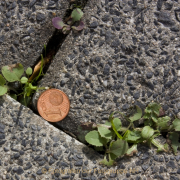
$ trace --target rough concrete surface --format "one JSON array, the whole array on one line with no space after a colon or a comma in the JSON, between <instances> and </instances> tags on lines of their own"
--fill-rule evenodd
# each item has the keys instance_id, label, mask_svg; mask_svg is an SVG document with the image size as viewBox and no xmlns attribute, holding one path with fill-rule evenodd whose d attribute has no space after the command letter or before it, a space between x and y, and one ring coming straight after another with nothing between
<instances>
[{"instance_id":1,"label":"rough concrete surface","mask_svg":"<svg viewBox=\"0 0 180 180\"><path fill-rule=\"evenodd\" d=\"M7 1L2 0L0 3L0 66L17 63L22 63L25 67L32 66L40 55L44 47L47 43L49 39L52 35L55 29L52 25L52 21L51 20L54 16L58 16L63 17L66 9L67 9L69 4L67 0L50 0L52 1L46 0L5 0Z\"/></svg>"},{"instance_id":2,"label":"rough concrete surface","mask_svg":"<svg viewBox=\"0 0 180 180\"><path fill-rule=\"evenodd\" d=\"M162 104L168 115L180 115L179 83L180 77L180 47L179 43L180 37L180 2L176 0L157 1L149 0L93 0L88 2L84 12L85 29L79 33L72 33L68 36L41 82L41 86L51 86L62 90L68 95L71 102L70 112L66 119L55 124L64 130L77 135L80 123L90 122L103 123L108 117L110 112L115 110L126 111L132 104L137 104L142 108L153 100ZM103 159L103 155L97 153L77 140L51 125L40 117L8 96L0 97L0 179L33 180L39 179L46 180L56 179L95 180L99 179L118 180L149 180L153 179L180 180L180 152L176 155L165 153L157 154L154 147L150 148L140 145L137 154L132 157L125 157L117 159L117 164L109 169L99 165L99 161ZM33 64L37 57L39 57L44 44L49 38L54 30L51 23L52 12L62 15L67 7L65 1L18 0L16 1L11 0L7 1L0 1L1 22L0 47L1 65L20 62L26 67Z\"/></svg>"},{"instance_id":3,"label":"rough concrete surface","mask_svg":"<svg viewBox=\"0 0 180 180\"><path fill-rule=\"evenodd\" d=\"M150 149L145 146L139 146L137 155L130 157L123 157L118 160L116 165L110 168L104 167L99 165L99 161L103 159L103 155L98 154L94 151L58 129L51 125L40 117L34 114L29 108L25 107L10 97L5 95L6 96L0 97L0 153L0 179L5 180L5 179L28 180L49 180L53 179L58 180L62 179L75 180L95 180L99 179L106 180L104 179L113 180L125 180L129 179L134 180L139 180L162 179L166 180L173 179L178 180L180 176L180 167L179 169L180 155L178 151L177 157L171 154L162 153L158 154L156 153L154 148Z\"/></svg>"},{"instance_id":4,"label":"rough concrete surface","mask_svg":"<svg viewBox=\"0 0 180 180\"><path fill-rule=\"evenodd\" d=\"M84 15L85 29L80 33L71 33L57 54L47 73L41 82L42 86L51 86L62 90L69 96L71 103L71 107L69 115L65 120L58 123L59 126L77 135L78 125L83 122L95 122L101 123L108 119L109 113L116 110L125 111L132 105L136 104L144 109L149 102L154 101L161 103L167 114L171 116L176 115L180 112L180 96L179 92L180 78L180 50L179 46L180 34L180 3L177 1L147 1L139 0L129 1L123 0L119 1L97 0L89 3L84 10ZM68 125L73 122L73 126Z\"/></svg>"}]
</instances>

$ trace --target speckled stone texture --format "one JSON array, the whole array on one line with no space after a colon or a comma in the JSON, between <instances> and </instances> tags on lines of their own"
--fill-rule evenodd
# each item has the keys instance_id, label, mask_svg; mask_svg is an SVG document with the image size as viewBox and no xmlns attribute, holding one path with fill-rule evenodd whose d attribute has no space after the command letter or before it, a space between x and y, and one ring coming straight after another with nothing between
<instances>
[{"instance_id":1,"label":"speckled stone texture","mask_svg":"<svg viewBox=\"0 0 180 180\"><path fill-rule=\"evenodd\" d=\"M149 102L154 101L161 103L167 114L171 116L178 114L180 118L180 95L179 91L180 79L180 47L179 43L180 39L180 4L178 0L173 1L131 0L98 0L96 1L90 1L84 10L84 14L85 29L80 33L71 33L57 54L47 73L42 80L42 86L52 86L62 90L69 96L71 103L71 107L69 115L65 120L58 123L59 126L76 134L78 125L82 122L92 122L101 123L108 119L109 113L115 110L126 111L131 105L138 104L143 110Z\"/></svg>"},{"instance_id":2,"label":"speckled stone texture","mask_svg":"<svg viewBox=\"0 0 180 180\"><path fill-rule=\"evenodd\" d=\"M16 180L59 180L63 179L74 180L96 180L100 179L105 180L149 180L153 179L176 180L180 180L180 153L178 152L177 156L170 154L162 153L158 155L153 147L150 149L145 146L138 146L138 153L132 157L123 157L118 160L116 166L109 168L100 166L99 161L103 159L103 155L98 154L94 151L58 129L51 125L40 117L36 115L29 109L23 106L8 96L0 97L0 179L3 180L7 179Z\"/></svg>"},{"instance_id":3,"label":"speckled stone texture","mask_svg":"<svg viewBox=\"0 0 180 180\"><path fill-rule=\"evenodd\" d=\"M67 0L5 0L7 1L2 0L0 3L0 66L17 63L22 63L25 67L32 66L40 55L44 47L49 39L52 35L55 29L52 25L52 21L51 20L54 16L58 16L63 17L66 9L67 9L69 4Z\"/></svg>"}]
</instances>

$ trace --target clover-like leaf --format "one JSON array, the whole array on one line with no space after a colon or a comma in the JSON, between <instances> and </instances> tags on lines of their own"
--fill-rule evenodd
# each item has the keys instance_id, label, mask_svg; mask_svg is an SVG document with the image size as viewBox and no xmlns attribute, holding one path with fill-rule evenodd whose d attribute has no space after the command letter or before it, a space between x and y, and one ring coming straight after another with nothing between
<instances>
[{"instance_id":1,"label":"clover-like leaf","mask_svg":"<svg viewBox=\"0 0 180 180\"><path fill-rule=\"evenodd\" d=\"M22 77L20 81L21 81L22 84L26 84L28 81L29 80L25 77Z\"/></svg>"},{"instance_id":2,"label":"clover-like leaf","mask_svg":"<svg viewBox=\"0 0 180 180\"><path fill-rule=\"evenodd\" d=\"M96 146L103 146L104 143L105 145L106 141L106 140L99 135L98 131L94 130L92 131L91 131L85 136L85 140L90 144Z\"/></svg>"},{"instance_id":3,"label":"clover-like leaf","mask_svg":"<svg viewBox=\"0 0 180 180\"><path fill-rule=\"evenodd\" d=\"M165 116L165 117L158 118L157 126L158 126L160 130L168 129L169 127L168 121L169 122L171 118L169 116Z\"/></svg>"},{"instance_id":4,"label":"clover-like leaf","mask_svg":"<svg viewBox=\"0 0 180 180\"><path fill-rule=\"evenodd\" d=\"M150 103L149 103L145 110L146 113L150 113L153 112L158 116L159 115L161 106L158 104L154 102Z\"/></svg>"},{"instance_id":5,"label":"clover-like leaf","mask_svg":"<svg viewBox=\"0 0 180 180\"><path fill-rule=\"evenodd\" d=\"M123 137L123 140L125 140L130 143L138 143L138 141L141 137L141 132L139 131L134 130L134 131L127 130Z\"/></svg>"},{"instance_id":6,"label":"clover-like leaf","mask_svg":"<svg viewBox=\"0 0 180 180\"><path fill-rule=\"evenodd\" d=\"M173 122L173 126L175 130L176 131L180 131L180 119L178 119L176 118Z\"/></svg>"},{"instance_id":7,"label":"clover-like leaf","mask_svg":"<svg viewBox=\"0 0 180 180\"><path fill-rule=\"evenodd\" d=\"M32 73L33 72L31 67L28 67L26 71L26 73L29 77Z\"/></svg>"},{"instance_id":8,"label":"clover-like leaf","mask_svg":"<svg viewBox=\"0 0 180 180\"><path fill-rule=\"evenodd\" d=\"M137 112L132 116L129 118L131 122L135 121L140 119L142 115L142 111L140 107L136 106L136 108Z\"/></svg>"},{"instance_id":9,"label":"clover-like leaf","mask_svg":"<svg viewBox=\"0 0 180 180\"><path fill-rule=\"evenodd\" d=\"M4 66L2 68L2 73L4 77L5 77L7 81L12 82L19 81L24 72L24 69L22 64L19 63L14 65Z\"/></svg>"},{"instance_id":10,"label":"clover-like leaf","mask_svg":"<svg viewBox=\"0 0 180 180\"><path fill-rule=\"evenodd\" d=\"M149 126L145 126L142 130L141 132L141 136L146 140L147 140L154 134L154 130Z\"/></svg>"},{"instance_id":11,"label":"clover-like leaf","mask_svg":"<svg viewBox=\"0 0 180 180\"><path fill-rule=\"evenodd\" d=\"M64 24L63 20L59 17L56 17L52 19L53 26L58 29L62 29L65 25L66 26L66 24Z\"/></svg>"},{"instance_id":12,"label":"clover-like leaf","mask_svg":"<svg viewBox=\"0 0 180 180\"><path fill-rule=\"evenodd\" d=\"M3 86L6 82L6 81L2 75L0 73L0 86Z\"/></svg>"},{"instance_id":13,"label":"clover-like leaf","mask_svg":"<svg viewBox=\"0 0 180 180\"><path fill-rule=\"evenodd\" d=\"M120 130L122 126L121 120L118 118L114 118L113 121L115 127L117 131L121 131Z\"/></svg>"},{"instance_id":14,"label":"clover-like leaf","mask_svg":"<svg viewBox=\"0 0 180 180\"><path fill-rule=\"evenodd\" d=\"M103 137L107 139L112 139L112 134L113 136L112 132L113 131L111 131L107 128L106 127L98 126L98 131L102 138Z\"/></svg>"},{"instance_id":15,"label":"clover-like leaf","mask_svg":"<svg viewBox=\"0 0 180 180\"><path fill-rule=\"evenodd\" d=\"M73 20L73 22L80 21L81 17L82 19L83 14L82 10L78 8L77 8L73 10L71 16L71 17Z\"/></svg>"},{"instance_id":16,"label":"clover-like leaf","mask_svg":"<svg viewBox=\"0 0 180 180\"><path fill-rule=\"evenodd\" d=\"M171 140L171 144L174 154L178 153L177 152L178 147L180 147L179 138L179 134L176 132L171 132L173 133L169 133L169 139Z\"/></svg>"},{"instance_id":17,"label":"clover-like leaf","mask_svg":"<svg viewBox=\"0 0 180 180\"><path fill-rule=\"evenodd\" d=\"M84 27L84 25L85 27L84 22L80 21L80 22L79 26L72 26L72 29L79 31L81 31Z\"/></svg>"},{"instance_id":18,"label":"clover-like leaf","mask_svg":"<svg viewBox=\"0 0 180 180\"><path fill-rule=\"evenodd\" d=\"M0 86L0 96L1 96L7 93L8 88L5 86Z\"/></svg>"},{"instance_id":19,"label":"clover-like leaf","mask_svg":"<svg viewBox=\"0 0 180 180\"><path fill-rule=\"evenodd\" d=\"M110 148L110 153L111 153L119 157L120 156L124 155L127 151L129 147L128 148L128 144L127 141L125 141L121 139L117 139L117 141L111 143Z\"/></svg>"}]
</instances>

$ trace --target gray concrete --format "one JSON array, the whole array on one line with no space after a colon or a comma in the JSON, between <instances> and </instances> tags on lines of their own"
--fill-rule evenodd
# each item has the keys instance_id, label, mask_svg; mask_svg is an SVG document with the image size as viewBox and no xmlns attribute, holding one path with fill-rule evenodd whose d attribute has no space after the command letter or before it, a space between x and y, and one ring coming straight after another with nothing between
<instances>
[{"instance_id":1,"label":"gray concrete","mask_svg":"<svg viewBox=\"0 0 180 180\"><path fill-rule=\"evenodd\" d=\"M85 9L84 21L86 25L85 29L80 33L71 33L66 40L56 56L47 73L41 82L41 86L52 86L62 90L69 96L71 103L71 109L67 118L56 124L68 133L76 135L80 132L78 128L81 123L103 122L107 119L110 112L116 110L126 111L129 106L137 104L143 108L149 102L153 100L162 103L163 107L169 115L178 114L180 110L179 87L180 74L179 25L179 1L153 1L99 0L89 2ZM109 169L100 166L99 162L104 157L60 130L59 130L8 96L2 96L0 102L0 179L35 180L35 179L50 180L68 179L83 180L109 179L116 180L146 180L155 179L176 180L180 179L180 152L176 155L164 153L157 154L154 147L150 148L140 145L137 154L132 157L125 157L117 159L117 164ZM54 29L51 24L51 18L47 12L51 11L63 14L66 8L66 4L59 4L59 10L47 10L48 3L52 2L52 7L54 1L42 1L43 6L38 0L26 1L17 1L16 7L12 0L9 6L1 2L0 10L6 7L1 16L3 22L0 39L1 65L10 64L20 61L25 66L32 65L41 52L43 45L52 34ZM7 8L11 11L11 15L16 19L16 13L20 13L21 18L16 25L14 20L3 20L6 15ZM25 23L21 24L24 19L35 29L35 34L25 34L29 30ZM6 30L7 22L15 24L14 30ZM13 46L16 50L14 57L9 50ZM17 5L23 3L23 14ZM80 170L80 172L67 173L67 170ZM17 47L13 44L14 40L19 40L19 46L16 42ZM44 21L40 18L42 14L46 14ZM9 37L16 31L12 37L3 39L2 35ZM106 170L106 173L99 173L101 169ZM33 11L29 17L24 14ZM109 170L118 170L117 174ZM161 136L160 142L165 141ZM38 24L37 19L43 21ZM56 3L66 2L61 0ZM42 173L46 170L51 172ZM52 174L55 169L57 173ZM47 11L42 11L44 7ZM65 173L61 170L65 169Z\"/></svg>"},{"instance_id":2,"label":"gray concrete","mask_svg":"<svg viewBox=\"0 0 180 180\"><path fill-rule=\"evenodd\" d=\"M5 179L28 180L49 180L53 179L58 180L62 179L75 180L95 180L99 179L106 180L104 179L113 180L122 180L131 179L135 180L139 179L143 180L156 179L162 179L166 180L173 179L179 179L180 175L180 171L179 167L180 163L180 153L176 156L170 154L162 153L158 155L153 147L150 149L144 146L138 146L138 153L132 157L123 157L118 160L116 165L110 168L104 167L99 165L99 161L102 160L103 156L98 154L94 151L58 129L51 125L40 117L36 115L28 108L23 106L8 96L4 96L0 98L0 175L0 179L5 180Z\"/></svg>"},{"instance_id":3,"label":"gray concrete","mask_svg":"<svg viewBox=\"0 0 180 180\"><path fill-rule=\"evenodd\" d=\"M180 36L179 11L177 10L180 6L177 1L118 1L115 0L111 1L99 1L90 1L84 10L85 14L84 16L85 28L81 33L71 33L57 54L47 73L41 82L41 86L51 86L62 90L69 96L71 103L71 107L69 115L65 120L58 123L60 127L69 131L77 135L79 123L91 122L102 123L108 119L109 113L116 110L125 111L132 105L136 104L144 109L149 102L154 101L161 103L167 114L171 116L178 114L180 110L179 106L177 106L180 101L179 84L180 86L180 53L179 44Z\"/></svg>"},{"instance_id":4,"label":"gray concrete","mask_svg":"<svg viewBox=\"0 0 180 180\"><path fill-rule=\"evenodd\" d=\"M49 39L52 35L55 29L52 25L51 19L55 16L63 17L66 9L67 9L69 4L67 0L59 0L55 1L43 0L8 0L0 2L0 61L0 66L17 63L22 63L25 67L32 66L40 55L44 47L47 43Z\"/></svg>"}]
</instances>

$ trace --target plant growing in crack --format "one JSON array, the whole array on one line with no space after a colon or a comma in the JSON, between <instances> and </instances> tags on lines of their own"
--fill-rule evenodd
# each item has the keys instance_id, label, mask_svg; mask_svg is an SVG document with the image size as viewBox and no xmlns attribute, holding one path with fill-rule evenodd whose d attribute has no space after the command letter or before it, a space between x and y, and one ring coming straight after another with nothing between
<instances>
[{"instance_id":1,"label":"plant growing in crack","mask_svg":"<svg viewBox=\"0 0 180 180\"><path fill-rule=\"evenodd\" d=\"M66 25L60 17L56 17L52 19L53 26L58 29L63 30L61 31L65 34L68 34L69 33L71 29L73 29L77 31L81 31L84 27L84 24L82 20L81 22L81 19L83 15L83 13L81 9L79 8L75 8L72 12L70 16L66 19L66 23L67 23ZM77 27L76 24L78 23L79 23Z\"/></svg>"},{"instance_id":2,"label":"plant growing in crack","mask_svg":"<svg viewBox=\"0 0 180 180\"><path fill-rule=\"evenodd\" d=\"M103 160L99 163L109 166L115 165L115 159L116 159L125 155L131 156L138 151L137 147L139 143L146 143L150 145L152 144L158 148L157 152L163 151L167 152L171 149L169 147L170 145L175 155L179 146L180 147L179 139L180 123L180 119L175 119L170 126L171 118L168 116L164 116L164 113L160 105L154 102L152 102L146 107L145 112L142 118L142 110L136 105L136 113L132 116L127 116L120 112L114 112L109 116L109 120L104 123L106 124L92 124L94 129L86 134L85 139L89 144L95 146L95 150L100 151L105 151L105 155ZM156 139L162 132L166 132L168 136L167 142L171 143L162 144ZM119 113L123 119L129 121L129 127L123 127L120 119L113 116L118 113ZM141 119L145 120L144 121L144 127L140 128L135 128L134 122Z\"/></svg>"},{"instance_id":3,"label":"plant growing in crack","mask_svg":"<svg viewBox=\"0 0 180 180\"><path fill-rule=\"evenodd\" d=\"M4 66L2 67L2 71L3 77L0 73L0 96L1 96L7 93L13 98L16 99L18 98L21 103L26 106L28 106L35 91L42 89L46 89L43 87L38 87L35 85L40 76L44 74L42 73L43 65L43 56L41 60L41 65L40 70L37 76L32 80L30 80L30 76L34 73L31 67L28 67L25 72L25 75L23 75L24 73L24 68L22 64L18 63L13 65ZM13 86L16 84L16 87Z\"/></svg>"}]
</instances>

